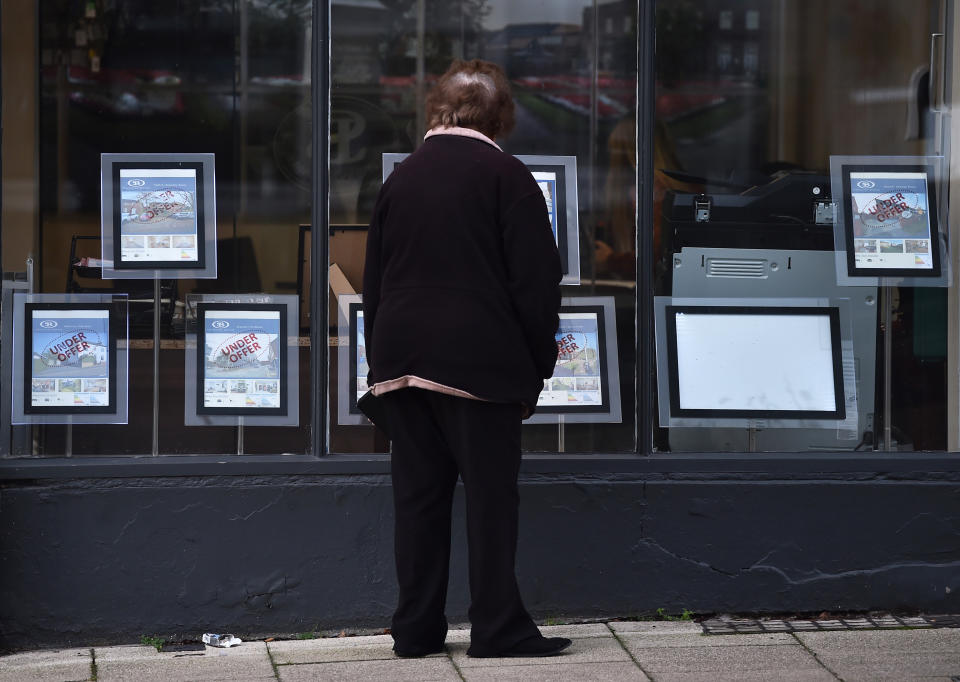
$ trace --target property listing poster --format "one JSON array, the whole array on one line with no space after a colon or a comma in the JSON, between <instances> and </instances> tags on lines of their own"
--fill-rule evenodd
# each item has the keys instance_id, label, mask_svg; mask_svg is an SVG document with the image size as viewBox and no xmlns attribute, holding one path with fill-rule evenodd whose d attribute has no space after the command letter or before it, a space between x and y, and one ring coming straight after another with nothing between
<instances>
[{"instance_id":1,"label":"property listing poster","mask_svg":"<svg viewBox=\"0 0 960 682\"><path fill-rule=\"evenodd\" d=\"M932 235L928 203L927 174L922 172L850 172L855 268L930 269L934 268L933 251L936 235Z\"/></svg>"},{"instance_id":2,"label":"property listing poster","mask_svg":"<svg viewBox=\"0 0 960 682\"><path fill-rule=\"evenodd\" d=\"M547 380L538 400L538 407L602 406L602 382L600 358L599 316L594 312L561 312L559 329L556 334L558 357L552 379Z\"/></svg>"},{"instance_id":3,"label":"property listing poster","mask_svg":"<svg viewBox=\"0 0 960 682\"><path fill-rule=\"evenodd\" d=\"M110 406L109 377L110 358L109 315L108 310L60 310L32 310L30 378L31 384L30 407L77 408Z\"/></svg>"},{"instance_id":4,"label":"property listing poster","mask_svg":"<svg viewBox=\"0 0 960 682\"><path fill-rule=\"evenodd\" d=\"M280 345L282 341L280 312L276 310L219 310L211 308L204 312L203 408L281 408Z\"/></svg>"},{"instance_id":5,"label":"property listing poster","mask_svg":"<svg viewBox=\"0 0 960 682\"><path fill-rule=\"evenodd\" d=\"M555 240L558 241L558 226L556 201L557 191L557 175L555 172L543 171L533 171L532 174L539 186L543 194L547 207L549 217Z\"/></svg>"},{"instance_id":6,"label":"property listing poster","mask_svg":"<svg viewBox=\"0 0 960 682\"><path fill-rule=\"evenodd\" d=\"M197 169L122 169L120 173L121 220L120 225L120 262L199 262L198 238L197 189Z\"/></svg>"},{"instance_id":7,"label":"property listing poster","mask_svg":"<svg viewBox=\"0 0 960 682\"><path fill-rule=\"evenodd\" d=\"M356 351L356 393L355 400L357 401L368 391L367 378L369 370L366 353L364 335L364 323L362 310L357 310L356 315L357 344Z\"/></svg>"}]
</instances>

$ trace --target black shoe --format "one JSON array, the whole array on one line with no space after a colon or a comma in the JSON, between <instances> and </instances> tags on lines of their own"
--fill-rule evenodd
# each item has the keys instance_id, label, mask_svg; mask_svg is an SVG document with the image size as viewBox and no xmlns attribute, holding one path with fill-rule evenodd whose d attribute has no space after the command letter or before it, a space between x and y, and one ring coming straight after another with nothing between
<instances>
[{"instance_id":1,"label":"black shoe","mask_svg":"<svg viewBox=\"0 0 960 682\"><path fill-rule=\"evenodd\" d=\"M394 644L393 650L396 656L402 658L419 658L438 653L445 653L447 648L443 645L441 645L437 648L428 649L418 648L409 649L399 648Z\"/></svg>"},{"instance_id":2,"label":"black shoe","mask_svg":"<svg viewBox=\"0 0 960 682\"><path fill-rule=\"evenodd\" d=\"M478 658L539 657L545 657L558 655L572 644L571 640L563 637L545 637L536 635L520 641L505 651L495 652L475 652L472 647L467 652L467 656Z\"/></svg>"}]
</instances>

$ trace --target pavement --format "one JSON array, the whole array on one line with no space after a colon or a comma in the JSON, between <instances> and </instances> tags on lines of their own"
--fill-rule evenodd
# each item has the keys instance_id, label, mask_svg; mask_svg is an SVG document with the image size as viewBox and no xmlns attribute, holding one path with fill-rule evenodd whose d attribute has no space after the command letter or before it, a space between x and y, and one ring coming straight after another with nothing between
<instances>
[{"instance_id":1,"label":"pavement","mask_svg":"<svg viewBox=\"0 0 960 682\"><path fill-rule=\"evenodd\" d=\"M899 629L753 634L705 635L701 626L692 622L614 622L540 627L545 636L569 636L574 643L562 656L543 658L477 659L466 657L469 630L450 630L447 640L447 652L419 659L400 659L393 655L390 635L322 638L286 641L249 641L230 649L160 653L150 646L116 646L27 652L0 657L0 682L49 681L61 682L131 680L141 682L245 680L293 682L307 680L479 682L521 680L608 682L653 680L659 682L795 680L801 681L910 680L960 681L960 629Z\"/></svg>"}]
</instances>

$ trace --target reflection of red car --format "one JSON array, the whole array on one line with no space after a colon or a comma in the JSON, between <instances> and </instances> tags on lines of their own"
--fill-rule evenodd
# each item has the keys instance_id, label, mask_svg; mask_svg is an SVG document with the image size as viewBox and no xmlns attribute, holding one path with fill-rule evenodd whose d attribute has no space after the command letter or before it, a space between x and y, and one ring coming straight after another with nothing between
<instances>
[{"instance_id":1,"label":"reflection of red car","mask_svg":"<svg viewBox=\"0 0 960 682\"><path fill-rule=\"evenodd\" d=\"M178 88L182 82L180 77L170 71L145 69L118 69L104 68L96 73L85 67L71 66L67 70L67 80L71 89L69 97L72 102L104 112L127 115L181 114L184 110L182 95Z\"/></svg>"}]
</instances>

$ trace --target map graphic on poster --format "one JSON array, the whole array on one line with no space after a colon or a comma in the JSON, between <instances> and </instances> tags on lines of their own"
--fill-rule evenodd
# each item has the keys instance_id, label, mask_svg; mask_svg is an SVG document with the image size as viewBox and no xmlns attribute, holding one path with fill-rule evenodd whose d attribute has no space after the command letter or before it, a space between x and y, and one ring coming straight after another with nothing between
<instances>
[{"instance_id":1,"label":"map graphic on poster","mask_svg":"<svg viewBox=\"0 0 960 682\"><path fill-rule=\"evenodd\" d=\"M160 168L129 169L120 168L120 262L199 262L197 195L197 173L196 169Z\"/></svg>"},{"instance_id":2,"label":"map graphic on poster","mask_svg":"<svg viewBox=\"0 0 960 682\"><path fill-rule=\"evenodd\" d=\"M933 249L938 247L932 237L928 200L927 174L922 172L850 172L854 249L854 264L856 268L901 269L934 269Z\"/></svg>"},{"instance_id":3,"label":"map graphic on poster","mask_svg":"<svg viewBox=\"0 0 960 682\"><path fill-rule=\"evenodd\" d=\"M555 241L558 241L558 225L556 201L557 191L557 175L555 172L541 171L533 171L532 174L539 186L544 196Z\"/></svg>"},{"instance_id":4,"label":"map graphic on poster","mask_svg":"<svg viewBox=\"0 0 960 682\"><path fill-rule=\"evenodd\" d=\"M602 396L601 352L598 328L599 321L596 313L579 312L569 313L561 312L559 329L556 334L558 357L553 377L545 382L545 386L538 399L538 407L571 406L599 406L603 405Z\"/></svg>"},{"instance_id":5,"label":"map graphic on poster","mask_svg":"<svg viewBox=\"0 0 960 682\"><path fill-rule=\"evenodd\" d=\"M65 310L45 309L31 312L30 407L64 407L77 408L110 406L109 375L110 360L109 315L108 310Z\"/></svg>"},{"instance_id":6,"label":"map graphic on poster","mask_svg":"<svg viewBox=\"0 0 960 682\"><path fill-rule=\"evenodd\" d=\"M211 307L204 312L203 408L281 408L280 346L281 340L280 312L273 310L220 310Z\"/></svg>"}]
</instances>

